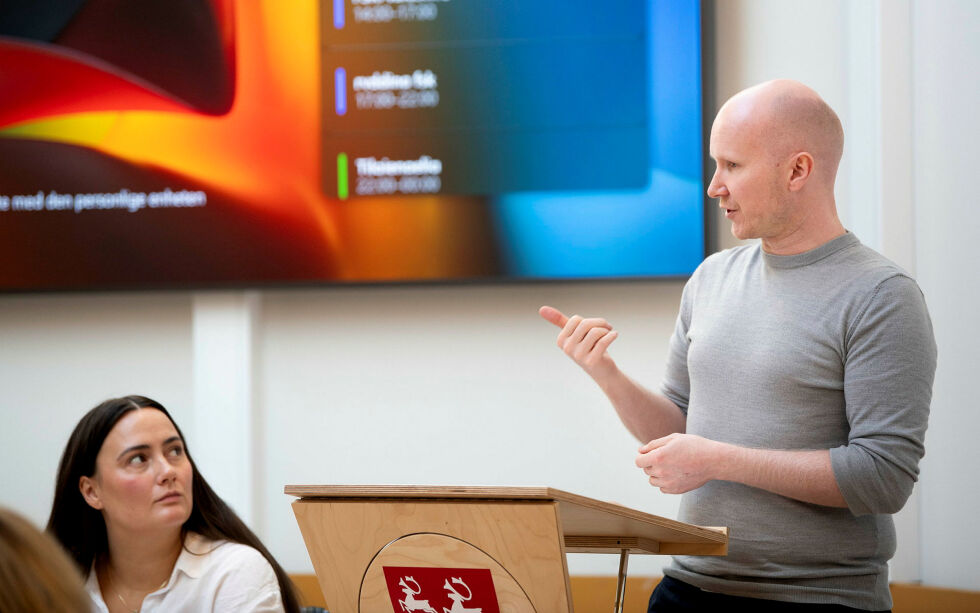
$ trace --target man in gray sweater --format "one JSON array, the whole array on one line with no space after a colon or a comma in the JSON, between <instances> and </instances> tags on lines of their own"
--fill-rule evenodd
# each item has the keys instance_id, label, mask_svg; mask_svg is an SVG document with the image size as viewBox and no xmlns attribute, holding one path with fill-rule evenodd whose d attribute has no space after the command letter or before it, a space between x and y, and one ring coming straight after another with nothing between
<instances>
[{"instance_id":1,"label":"man in gray sweater","mask_svg":"<svg viewBox=\"0 0 980 613\"><path fill-rule=\"evenodd\" d=\"M695 524L730 527L729 554L723 558L676 556L650 601L650 611L711 611L741 606L754 611L811 611L886 610L892 607L886 566L897 544L891 515L903 507L918 475L936 362L936 347L924 299L915 281L896 265L864 245L843 227L835 211L834 184L843 148L843 132L837 115L812 89L794 81L773 81L745 90L728 101L719 112L711 131L710 152L717 166L707 194L718 199L737 239L759 238L761 242L716 253L705 260L685 286L660 393L643 388L620 371L606 350L618 335L603 318L566 317L552 307L542 307L541 316L562 328L557 342L604 390L627 428L643 443L636 463L664 493L683 494L679 519Z\"/></svg>"}]
</instances>

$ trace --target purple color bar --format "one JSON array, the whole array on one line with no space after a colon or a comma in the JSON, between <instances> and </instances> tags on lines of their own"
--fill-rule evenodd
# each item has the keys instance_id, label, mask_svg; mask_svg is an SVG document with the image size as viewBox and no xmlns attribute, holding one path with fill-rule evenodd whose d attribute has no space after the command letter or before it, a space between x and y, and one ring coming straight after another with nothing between
<instances>
[{"instance_id":1,"label":"purple color bar","mask_svg":"<svg viewBox=\"0 0 980 613\"><path fill-rule=\"evenodd\" d=\"M335 92L336 112L338 116L342 116L346 114L347 109L346 82L346 72L344 68L338 67L335 71Z\"/></svg>"},{"instance_id":2,"label":"purple color bar","mask_svg":"<svg viewBox=\"0 0 980 613\"><path fill-rule=\"evenodd\" d=\"M345 26L345 0L334 0L333 7L334 25L335 29L343 29Z\"/></svg>"}]
</instances>

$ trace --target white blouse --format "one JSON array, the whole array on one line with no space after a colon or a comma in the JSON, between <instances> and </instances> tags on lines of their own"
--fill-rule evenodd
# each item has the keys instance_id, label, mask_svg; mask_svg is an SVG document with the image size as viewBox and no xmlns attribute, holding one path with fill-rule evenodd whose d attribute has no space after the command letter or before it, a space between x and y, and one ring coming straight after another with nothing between
<instances>
[{"instance_id":1,"label":"white blouse","mask_svg":"<svg viewBox=\"0 0 980 613\"><path fill-rule=\"evenodd\" d=\"M258 613L284 613L278 580L269 562L256 550L246 545L224 541L213 541L195 533L188 533L184 545L167 583L144 598L140 613L184 612L193 613L223 613L227 612ZM94 604L94 612L108 613L108 609L103 599L94 567L88 574L86 588Z\"/></svg>"}]
</instances>

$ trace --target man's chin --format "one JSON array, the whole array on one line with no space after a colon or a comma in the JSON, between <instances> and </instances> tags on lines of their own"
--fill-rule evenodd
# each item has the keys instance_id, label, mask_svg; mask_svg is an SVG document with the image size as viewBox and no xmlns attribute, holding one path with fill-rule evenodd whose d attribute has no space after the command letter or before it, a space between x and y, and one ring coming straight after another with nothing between
<instances>
[{"instance_id":1,"label":"man's chin","mask_svg":"<svg viewBox=\"0 0 980 613\"><path fill-rule=\"evenodd\" d=\"M753 232L750 228L736 222L733 222L730 229L732 236L741 241L759 238L758 234Z\"/></svg>"}]
</instances>

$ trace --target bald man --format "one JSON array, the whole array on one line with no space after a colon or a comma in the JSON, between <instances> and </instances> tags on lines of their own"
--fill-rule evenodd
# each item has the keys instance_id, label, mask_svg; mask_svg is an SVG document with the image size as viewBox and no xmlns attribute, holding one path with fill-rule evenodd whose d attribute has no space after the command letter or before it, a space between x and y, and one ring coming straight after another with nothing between
<instances>
[{"instance_id":1,"label":"bald man","mask_svg":"<svg viewBox=\"0 0 980 613\"><path fill-rule=\"evenodd\" d=\"M631 433L643 443L636 461L652 485L669 494L681 494L680 519L694 524L730 527L729 555L722 557L675 556L650 602L650 611L714 611L741 606L754 611L803 611L887 610L892 607L886 566L897 545L891 515L903 507L918 476L936 361L936 347L924 299L915 281L893 263L864 245L841 225L835 208L834 183L843 148L842 125L833 110L811 89L794 81L773 81L742 91L723 105L711 129L710 153L717 167L707 192L724 210L736 238L761 240L709 256L685 285L660 393L647 390L621 372L607 351L618 334L604 319L564 315L553 307L542 307L540 315L561 328L557 344L598 383Z\"/></svg>"}]
</instances>

